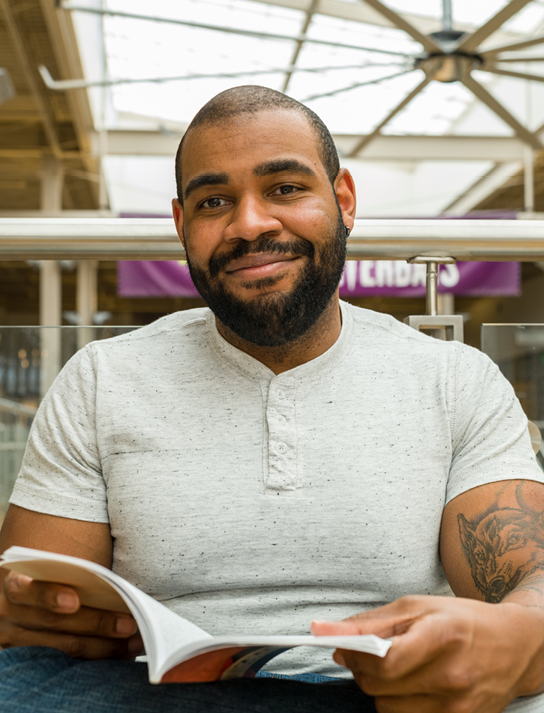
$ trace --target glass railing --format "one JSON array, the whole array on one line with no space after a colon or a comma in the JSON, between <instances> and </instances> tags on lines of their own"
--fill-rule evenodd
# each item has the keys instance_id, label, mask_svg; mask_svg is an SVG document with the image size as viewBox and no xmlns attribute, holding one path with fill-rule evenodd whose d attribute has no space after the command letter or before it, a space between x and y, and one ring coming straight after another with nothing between
<instances>
[{"instance_id":1,"label":"glass railing","mask_svg":"<svg viewBox=\"0 0 544 713\"><path fill-rule=\"evenodd\" d=\"M481 348L498 366L503 374L510 382L528 418L537 426L540 431L544 433L544 324L483 324L481 330ZM544 444L536 456L544 470Z\"/></svg>"},{"instance_id":2,"label":"glass railing","mask_svg":"<svg viewBox=\"0 0 544 713\"><path fill-rule=\"evenodd\" d=\"M5 513L14 482L20 468L30 428L41 399L64 364L87 342L109 338L132 331L136 327L0 327L0 521Z\"/></svg>"}]
</instances>

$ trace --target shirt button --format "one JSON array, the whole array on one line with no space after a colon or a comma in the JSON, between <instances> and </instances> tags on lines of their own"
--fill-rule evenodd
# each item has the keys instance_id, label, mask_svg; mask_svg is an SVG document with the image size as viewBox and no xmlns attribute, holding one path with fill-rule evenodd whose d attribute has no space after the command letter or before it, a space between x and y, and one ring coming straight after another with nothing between
<instances>
[{"instance_id":1,"label":"shirt button","mask_svg":"<svg viewBox=\"0 0 544 713\"><path fill-rule=\"evenodd\" d=\"M278 442L276 445L276 450L280 453L284 453L286 452L288 448L285 442Z\"/></svg>"},{"instance_id":2,"label":"shirt button","mask_svg":"<svg viewBox=\"0 0 544 713\"><path fill-rule=\"evenodd\" d=\"M277 398L281 400L285 399L285 395L283 391L279 390L278 390L276 394Z\"/></svg>"},{"instance_id":3,"label":"shirt button","mask_svg":"<svg viewBox=\"0 0 544 713\"><path fill-rule=\"evenodd\" d=\"M278 414L276 417L276 418L279 423L283 423L287 420L286 419L283 415Z\"/></svg>"}]
</instances>

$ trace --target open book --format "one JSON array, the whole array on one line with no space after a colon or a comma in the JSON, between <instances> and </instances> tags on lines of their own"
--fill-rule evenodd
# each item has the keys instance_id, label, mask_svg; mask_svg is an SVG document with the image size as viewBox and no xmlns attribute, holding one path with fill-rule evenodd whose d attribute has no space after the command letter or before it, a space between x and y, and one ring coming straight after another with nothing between
<instances>
[{"instance_id":1,"label":"open book","mask_svg":"<svg viewBox=\"0 0 544 713\"><path fill-rule=\"evenodd\" d=\"M90 561L74 557L21 547L9 547L0 558L1 566L42 581L59 583L71 586L77 591L84 606L121 612L131 613L136 621L143 640L148 661L150 683L173 682L202 682L254 676L273 657L295 646L314 646L346 649L364 652L384 657L392 643L373 635L347 636L266 636L224 635L214 637L160 603L108 569Z\"/></svg>"}]
</instances>

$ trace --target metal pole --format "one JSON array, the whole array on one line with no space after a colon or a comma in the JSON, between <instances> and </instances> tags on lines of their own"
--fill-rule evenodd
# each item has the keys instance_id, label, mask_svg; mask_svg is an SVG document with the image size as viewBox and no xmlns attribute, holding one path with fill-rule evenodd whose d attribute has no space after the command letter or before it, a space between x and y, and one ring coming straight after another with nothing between
<instances>
[{"instance_id":1,"label":"metal pole","mask_svg":"<svg viewBox=\"0 0 544 713\"><path fill-rule=\"evenodd\" d=\"M77 271L77 293L76 297L79 329L77 330L78 342L78 349L80 349L95 338L95 328L92 326L95 313L97 309L97 262L92 260L88 260L78 262Z\"/></svg>"},{"instance_id":2,"label":"metal pole","mask_svg":"<svg viewBox=\"0 0 544 713\"><path fill-rule=\"evenodd\" d=\"M452 15L452 4L451 0L442 0L443 10L443 30L449 31L453 29Z\"/></svg>"},{"instance_id":3,"label":"metal pole","mask_svg":"<svg viewBox=\"0 0 544 713\"><path fill-rule=\"evenodd\" d=\"M61 362L61 337L60 330L53 328L62 325L62 277L59 263L55 260L42 260L40 267L40 325L47 328L41 329L41 359L40 390L42 398L53 382L60 370ZM44 161L41 179L41 208L45 211L62 211L62 193L64 176L62 163L52 156L46 156Z\"/></svg>"},{"instance_id":4,"label":"metal pole","mask_svg":"<svg viewBox=\"0 0 544 713\"><path fill-rule=\"evenodd\" d=\"M435 316L438 314L438 308L437 299L438 293L437 288L438 266L436 262L427 262L426 287L426 307L428 315Z\"/></svg>"},{"instance_id":5,"label":"metal pole","mask_svg":"<svg viewBox=\"0 0 544 713\"><path fill-rule=\"evenodd\" d=\"M532 147L527 144L524 147L524 211L528 213L533 213L535 209L534 174L534 152ZM529 129L532 123L531 88L531 82L526 80L526 124Z\"/></svg>"}]
</instances>

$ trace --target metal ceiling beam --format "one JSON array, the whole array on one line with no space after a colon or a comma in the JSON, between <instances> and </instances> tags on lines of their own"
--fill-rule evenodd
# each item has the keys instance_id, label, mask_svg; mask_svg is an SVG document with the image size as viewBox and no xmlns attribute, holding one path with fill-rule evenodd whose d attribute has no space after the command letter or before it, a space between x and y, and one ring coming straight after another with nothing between
<instances>
[{"instance_id":1,"label":"metal ceiling beam","mask_svg":"<svg viewBox=\"0 0 544 713\"><path fill-rule=\"evenodd\" d=\"M306 16L300 32L301 39L297 40L296 45L291 58L290 66L287 71L281 91L286 94L293 73L293 69L297 62L298 58L303 46L304 40L301 38L305 38L314 14L319 3L319 0L312 0L311 4L306 12Z\"/></svg>"},{"instance_id":2,"label":"metal ceiling beam","mask_svg":"<svg viewBox=\"0 0 544 713\"><path fill-rule=\"evenodd\" d=\"M16 148L12 149L6 148L0 148L0 159L25 160L35 160L43 158L44 155L50 153L49 148L46 147L42 148ZM65 161L81 161L81 156L78 151L62 151L58 157Z\"/></svg>"},{"instance_id":3,"label":"metal ceiling beam","mask_svg":"<svg viewBox=\"0 0 544 713\"><path fill-rule=\"evenodd\" d=\"M378 136L379 136L382 128L383 128L401 111L428 85L431 80L427 75L420 84L417 85L380 123L374 130L372 133L362 138L348 155L348 157L354 157L360 152Z\"/></svg>"},{"instance_id":4,"label":"metal ceiling beam","mask_svg":"<svg viewBox=\"0 0 544 713\"><path fill-rule=\"evenodd\" d=\"M52 46L57 64L64 77L80 77L84 76L75 30L70 14L63 12L56 8L50 0L40 0L40 4L51 40ZM75 92L69 92L66 96L84 168L90 174L97 174L98 169L96 159L91 154L91 135L94 131L94 125L88 93L83 90ZM96 186L92 181L89 186L92 201L98 206L98 192Z\"/></svg>"},{"instance_id":5,"label":"metal ceiling beam","mask_svg":"<svg viewBox=\"0 0 544 713\"><path fill-rule=\"evenodd\" d=\"M522 159L525 144L516 137L491 137L469 136L413 136L379 135L354 158L369 161L490 161L499 162L518 161ZM334 137L338 147L348 143L342 136Z\"/></svg>"},{"instance_id":6,"label":"metal ceiling beam","mask_svg":"<svg viewBox=\"0 0 544 713\"><path fill-rule=\"evenodd\" d=\"M61 158L62 154L62 150L57 135L53 118L39 88L37 79L35 78L33 68L28 57L24 43L19 31L9 4L6 0L0 0L0 11L3 16L5 24L12 42L22 71L28 86L36 103L38 111L51 151L55 157Z\"/></svg>"},{"instance_id":7,"label":"metal ceiling beam","mask_svg":"<svg viewBox=\"0 0 544 713\"><path fill-rule=\"evenodd\" d=\"M372 220L357 220L348 242L348 259L375 260L407 259L422 255L451 256L461 260L476 261L542 261L544 257L544 221L500 220L408 220L376 219ZM1 218L0 223L0 260L50 259L151 260L179 260L184 258L184 252L178 239L172 219L127 219Z\"/></svg>"},{"instance_id":8,"label":"metal ceiling beam","mask_svg":"<svg viewBox=\"0 0 544 713\"><path fill-rule=\"evenodd\" d=\"M410 135L402 136L380 134L358 152L355 158L367 161L465 160L487 160L503 162L522 160L524 143L516 137L457 136L453 135L443 136ZM159 131L117 131L109 131L107 137L108 154L122 156L174 156L182 133L163 133ZM352 156L352 148L364 138L359 135L332 135L341 156ZM17 156L23 157L25 151L21 149ZM4 154L0 148L0 157Z\"/></svg>"},{"instance_id":9,"label":"metal ceiling beam","mask_svg":"<svg viewBox=\"0 0 544 713\"><path fill-rule=\"evenodd\" d=\"M442 215L453 216L466 215L472 211L475 207L501 187L519 171L521 167L521 161L513 161L515 162L500 163L492 167L489 172L475 181L471 187L453 200L447 207L442 210Z\"/></svg>"},{"instance_id":10,"label":"metal ceiling beam","mask_svg":"<svg viewBox=\"0 0 544 713\"><path fill-rule=\"evenodd\" d=\"M302 41L317 45L346 49L370 51L393 56L407 56L406 54L377 48L368 48L357 45L350 45L342 43L305 37L301 35L294 36L221 26L158 16L124 12L111 9L105 9L68 3L61 6L64 11L76 11L104 16L112 16L130 19L134 19L201 29L239 36L251 37L266 40L277 40L293 42Z\"/></svg>"},{"instance_id":11,"label":"metal ceiling beam","mask_svg":"<svg viewBox=\"0 0 544 713\"><path fill-rule=\"evenodd\" d=\"M383 27L396 27L388 19L363 2L353 3L342 0L319 0L316 14ZM441 29L441 19L408 13L400 13L401 17L415 27L422 33L427 34ZM312 0L253 0L261 4L297 10L307 12ZM457 29L468 32L473 31L474 27L466 24L458 25Z\"/></svg>"},{"instance_id":12,"label":"metal ceiling beam","mask_svg":"<svg viewBox=\"0 0 544 713\"><path fill-rule=\"evenodd\" d=\"M480 44L500 28L503 24L529 4L533 0L510 0L504 7L479 28L468 37L460 41L456 48L456 51L469 52L473 52L478 48Z\"/></svg>"},{"instance_id":13,"label":"metal ceiling beam","mask_svg":"<svg viewBox=\"0 0 544 713\"><path fill-rule=\"evenodd\" d=\"M522 141L530 146L535 150L540 150L544 147L537 135L532 133L525 128L517 119L480 84L469 75L467 75L461 81L472 93L507 124L513 129L515 133Z\"/></svg>"},{"instance_id":14,"label":"metal ceiling beam","mask_svg":"<svg viewBox=\"0 0 544 713\"><path fill-rule=\"evenodd\" d=\"M424 34L399 14L385 5L379 0L364 0L364 2L390 21L393 26L404 31L416 41L420 43L427 52L442 52L441 47L429 36Z\"/></svg>"}]
</instances>

